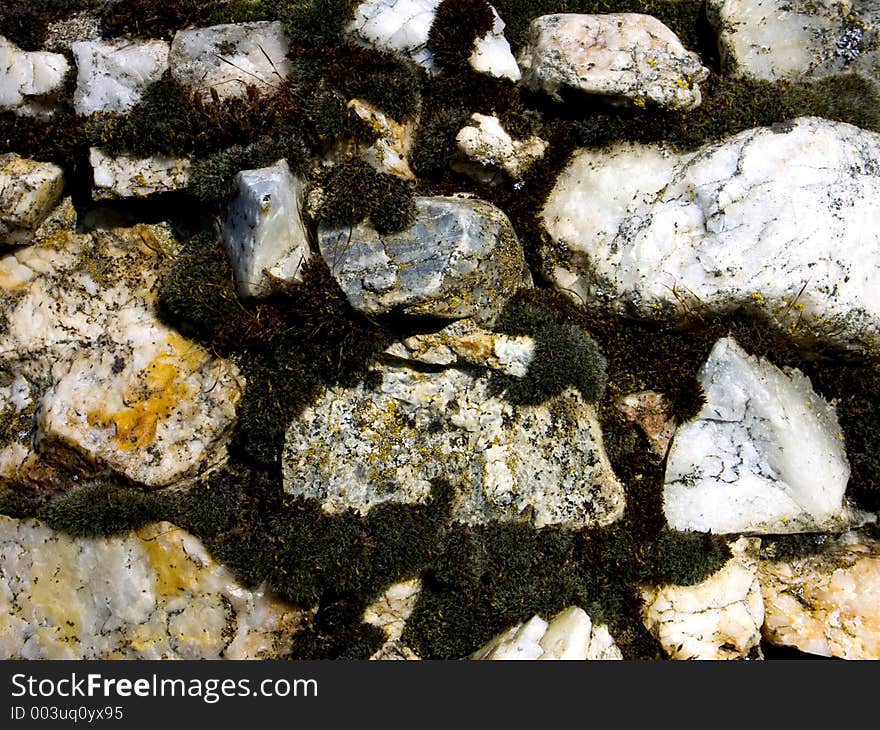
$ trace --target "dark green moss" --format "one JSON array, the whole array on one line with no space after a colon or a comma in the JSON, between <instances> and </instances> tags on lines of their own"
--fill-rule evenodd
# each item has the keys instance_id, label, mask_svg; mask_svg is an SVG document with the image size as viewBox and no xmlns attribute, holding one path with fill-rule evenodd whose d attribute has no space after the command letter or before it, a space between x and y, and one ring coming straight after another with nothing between
<instances>
[{"instance_id":1,"label":"dark green moss","mask_svg":"<svg viewBox=\"0 0 880 730\"><path fill-rule=\"evenodd\" d=\"M460 70L468 66L468 60L472 53L476 40L483 37L492 29L494 18L491 6L484 0L443 0L437 7L429 33L427 45L438 65L443 68Z\"/></svg>"},{"instance_id":2,"label":"dark green moss","mask_svg":"<svg viewBox=\"0 0 880 730\"><path fill-rule=\"evenodd\" d=\"M122 534L163 518L165 507L156 495L133 486L123 485L110 482L98 482L79 487L48 503L36 515L51 528L75 536L89 537L108 536Z\"/></svg>"},{"instance_id":3,"label":"dark green moss","mask_svg":"<svg viewBox=\"0 0 880 730\"><path fill-rule=\"evenodd\" d=\"M525 378L499 377L496 384L511 402L523 405L537 405L561 393L570 386L576 387L587 402L595 402L603 396L607 380L606 373L607 363L596 341L578 324L565 320L557 313L540 305L514 299L505 306L492 328L497 331L512 335L529 335L535 339L535 351Z\"/></svg>"},{"instance_id":4,"label":"dark green moss","mask_svg":"<svg viewBox=\"0 0 880 730\"><path fill-rule=\"evenodd\" d=\"M351 159L331 168L321 184L325 191L323 203L317 214L318 223L334 226L356 225L368 218L379 233L389 233L401 230L411 224L415 213L413 184L395 176L377 172L367 163L359 159Z\"/></svg>"},{"instance_id":5,"label":"dark green moss","mask_svg":"<svg viewBox=\"0 0 880 730\"><path fill-rule=\"evenodd\" d=\"M807 533L801 534L762 536L760 550L760 554L763 559L786 562L809 557L822 553L833 540L833 536L825 534L814 534Z\"/></svg>"},{"instance_id":6,"label":"dark green moss","mask_svg":"<svg viewBox=\"0 0 880 730\"><path fill-rule=\"evenodd\" d=\"M353 15L356 0L273 0L285 31L292 45L304 48L325 48L340 42L346 27Z\"/></svg>"},{"instance_id":7,"label":"dark green moss","mask_svg":"<svg viewBox=\"0 0 880 730\"><path fill-rule=\"evenodd\" d=\"M241 170L261 168L272 165L280 159L286 159L291 170L295 174L304 172L306 153L303 142L299 138L283 137L264 137L245 147L237 145L195 162L191 171L189 189L192 194L211 209L218 210L227 202L231 195L235 175Z\"/></svg>"},{"instance_id":8,"label":"dark green moss","mask_svg":"<svg viewBox=\"0 0 880 730\"><path fill-rule=\"evenodd\" d=\"M275 19L276 12L271 1L253 0L178 0L174 2L165 2L161 0L126 0L121 3L105 3L100 14L102 30L106 36L113 37L122 35L149 38L162 38L170 40L176 31L190 26L197 27L229 23L240 23Z\"/></svg>"}]
</instances>

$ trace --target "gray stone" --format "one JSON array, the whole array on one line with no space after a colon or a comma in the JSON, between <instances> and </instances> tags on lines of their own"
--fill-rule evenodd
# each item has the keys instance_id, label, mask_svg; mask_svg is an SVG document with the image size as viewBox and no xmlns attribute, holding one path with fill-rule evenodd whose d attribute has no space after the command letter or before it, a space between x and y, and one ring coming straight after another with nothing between
<instances>
[{"instance_id":1,"label":"gray stone","mask_svg":"<svg viewBox=\"0 0 880 730\"><path fill-rule=\"evenodd\" d=\"M478 371L448 368L439 372L422 372L405 364L376 364L372 375L380 384L330 387L289 426L283 457L284 486L287 493L320 500L325 511L332 513L351 508L365 514L371 507L387 502L421 504L430 499L433 479L447 479L454 490L452 519L468 524L480 524L491 520L526 521L537 527L555 525L576 528L611 524L623 514L624 494L605 453L595 410L573 388L541 405L515 407L494 393L490 375Z\"/></svg>"},{"instance_id":2,"label":"gray stone","mask_svg":"<svg viewBox=\"0 0 880 730\"><path fill-rule=\"evenodd\" d=\"M171 71L175 80L192 90L206 101L212 100L212 90L220 99L246 96L248 87L253 87L263 94L272 94L292 72L292 65L288 57L289 43L280 22L259 21L250 23L228 24L178 31L172 40L170 56Z\"/></svg>"},{"instance_id":3,"label":"gray stone","mask_svg":"<svg viewBox=\"0 0 880 730\"><path fill-rule=\"evenodd\" d=\"M485 321L496 316L510 296L528 280L523 251L510 222L502 211L485 201L454 197L423 197L415 199L416 216L413 224L401 232L381 235L367 221L351 227L319 227L318 238L320 251L353 307L370 315L396 311L411 315L427 315L450 319L472 317Z\"/></svg>"},{"instance_id":4,"label":"gray stone","mask_svg":"<svg viewBox=\"0 0 880 730\"><path fill-rule=\"evenodd\" d=\"M585 150L576 154L549 196L541 217L554 243L544 248L545 274L557 287L578 301L603 301L623 312L647 318L683 319L695 313L729 311L749 304L796 335L804 332L810 339L875 347L880 341L880 228L874 223L880 198L880 135L850 125L817 118L802 118L775 127L750 129L685 155L660 146L624 144L605 150Z\"/></svg>"},{"instance_id":5,"label":"gray stone","mask_svg":"<svg viewBox=\"0 0 880 730\"><path fill-rule=\"evenodd\" d=\"M229 206L223 230L223 238L232 264L239 295L243 297L257 297L269 294L277 282L291 283L302 281L302 265L311 254L306 230L301 217L304 184L302 180L291 173L286 161L282 160L272 166L239 172L235 179L235 197Z\"/></svg>"},{"instance_id":6,"label":"gray stone","mask_svg":"<svg viewBox=\"0 0 880 730\"><path fill-rule=\"evenodd\" d=\"M560 101L559 88L566 87L592 94L630 99L635 105L644 107L647 102L674 109L689 110L699 106L701 99L699 83L708 77L708 69L702 66L697 55L686 50L672 31L653 16L634 13L617 13L601 15L563 14L540 16L531 22L528 44L520 54L519 63L523 71L523 84L534 90L543 90Z\"/></svg>"}]
</instances>

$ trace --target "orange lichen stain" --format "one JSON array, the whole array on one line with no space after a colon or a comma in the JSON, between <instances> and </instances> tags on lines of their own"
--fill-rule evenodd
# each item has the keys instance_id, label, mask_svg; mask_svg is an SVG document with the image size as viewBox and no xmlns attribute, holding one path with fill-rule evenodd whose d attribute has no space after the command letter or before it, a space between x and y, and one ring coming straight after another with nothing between
<instances>
[{"instance_id":1,"label":"orange lichen stain","mask_svg":"<svg viewBox=\"0 0 880 730\"><path fill-rule=\"evenodd\" d=\"M493 355L493 346L491 340L483 335L474 335L461 338L457 344L457 348L462 355L468 355L474 358L485 358Z\"/></svg>"},{"instance_id":2,"label":"orange lichen stain","mask_svg":"<svg viewBox=\"0 0 880 730\"><path fill-rule=\"evenodd\" d=\"M204 568L189 557L184 548L182 530L169 523L156 523L138 530L137 534L150 566L155 575L156 597L173 597L188 593L198 593Z\"/></svg>"},{"instance_id":3,"label":"orange lichen stain","mask_svg":"<svg viewBox=\"0 0 880 730\"><path fill-rule=\"evenodd\" d=\"M138 376L138 386L129 388L124 395L124 402L131 404L123 409L113 412L100 409L90 411L87 415L89 426L106 428L115 427L114 443L121 452L149 446L154 442L159 423L173 414L176 407L191 395L192 387L185 382L185 374L201 365L205 355L204 351L173 332L167 336L166 350L160 353Z\"/></svg>"}]
</instances>

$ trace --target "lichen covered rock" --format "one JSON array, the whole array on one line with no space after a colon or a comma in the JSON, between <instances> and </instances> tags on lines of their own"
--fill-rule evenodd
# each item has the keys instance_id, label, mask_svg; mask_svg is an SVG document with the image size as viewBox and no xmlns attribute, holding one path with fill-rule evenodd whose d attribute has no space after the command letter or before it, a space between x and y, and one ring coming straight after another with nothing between
<instances>
[{"instance_id":1,"label":"lichen covered rock","mask_svg":"<svg viewBox=\"0 0 880 730\"><path fill-rule=\"evenodd\" d=\"M187 158L178 158L163 156L157 156L142 158L129 155L111 156L101 149L92 147L90 151L89 160L93 170L94 191L93 198L97 200L118 198L143 197L158 193L184 189L189 183L191 161Z\"/></svg>"},{"instance_id":2,"label":"lichen covered rock","mask_svg":"<svg viewBox=\"0 0 880 730\"><path fill-rule=\"evenodd\" d=\"M64 186L64 170L55 164L23 158L14 153L0 154L0 245L27 243L34 232L60 202Z\"/></svg>"},{"instance_id":3,"label":"lichen covered rock","mask_svg":"<svg viewBox=\"0 0 880 730\"><path fill-rule=\"evenodd\" d=\"M288 493L320 500L327 513L351 508L363 513L382 502L425 503L432 495L432 481L447 480L453 487L452 519L468 524L479 524L494 520L527 521L536 526L557 525L573 528L611 524L621 516L624 505L623 489L613 473L604 450L596 412L573 388L539 406L513 406L494 392L490 375L451 367L438 372L422 372L405 364L376 365L368 384L329 388L289 426L283 458L284 484Z\"/></svg>"},{"instance_id":4,"label":"lichen covered rock","mask_svg":"<svg viewBox=\"0 0 880 730\"><path fill-rule=\"evenodd\" d=\"M16 382L26 382L35 410L31 432L26 440L44 461L65 466L80 474L111 472L150 486L162 486L181 479L222 455L223 445L235 421L243 382L233 364L218 359L158 321L156 302L159 274L177 249L174 240L163 226L139 225L129 229L114 229L81 234L62 228L0 260L0 369ZM28 477L19 470L32 462L25 457L2 476L12 481Z\"/></svg>"},{"instance_id":5,"label":"lichen covered rock","mask_svg":"<svg viewBox=\"0 0 880 730\"><path fill-rule=\"evenodd\" d=\"M494 173L500 170L516 180L521 179L535 163L541 160L548 146L548 142L534 135L526 139L514 140L503 127L498 117L476 113L471 115L471 124L462 128L455 137L458 149L472 164L458 167L463 171L481 181L491 181Z\"/></svg>"},{"instance_id":6,"label":"lichen covered rock","mask_svg":"<svg viewBox=\"0 0 880 730\"><path fill-rule=\"evenodd\" d=\"M250 659L283 657L307 612L273 597L263 586L248 588L240 584L226 568L217 563L197 538L168 522L154 523L126 536L103 538L74 538L54 531L36 520L18 520L0 515L0 659Z\"/></svg>"},{"instance_id":7,"label":"lichen covered rock","mask_svg":"<svg viewBox=\"0 0 880 730\"><path fill-rule=\"evenodd\" d=\"M544 91L560 100L559 89L565 87L592 94L630 99L636 106L645 106L647 102L672 109L691 110L701 103L699 83L707 78L708 72L695 53L687 51L673 32L653 16L634 13L617 13L601 15L562 14L540 16L531 22L528 44L520 54L519 62L523 72L523 83L531 89Z\"/></svg>"}]
</instances>

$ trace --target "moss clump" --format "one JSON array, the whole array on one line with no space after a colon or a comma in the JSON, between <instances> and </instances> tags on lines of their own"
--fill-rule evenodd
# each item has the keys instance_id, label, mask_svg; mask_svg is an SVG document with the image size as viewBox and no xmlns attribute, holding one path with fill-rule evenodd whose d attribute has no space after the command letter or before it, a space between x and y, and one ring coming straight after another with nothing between
<instances>
[{"instance_id":1,"label":"moss clump","mask_svg":"<svg viewBox=\"0 0 880 730\"><path fill-rule=\"evenodd\" d=\"M300 139L291 137L264 137L247 146L236 145L194 163L191 171L189 187L190 192L203 203L214 210L221 208L231 197L235 174L242 170L271 166L280 159L286 159L293 174L302 173L305 167L306 151L303 143Z\"/></svg>"},{"instance_id":2,"label":"moss clump","mask_svg":"<svg viewBox=\"0 0 880 730\"><path fill-rule=\"evenodd\" d=\"M302 48L324 48L335 45L341 41L346 27L353 15L356 0L273 0L277 8L276 12L292 45Z\"/></svg>"},{"instance_id":3,"label":"moss clump","mask_svg":"<svg viewBox=\"0 0 880 730\"><path fill-rule=\"evenodd\" d=\"M377 172L367 163L359 159L351 159L330 169L326 176L320 183L325 191L323 203L316 216L319 223L331 226L345 226L356 225L368 218L377 231L384 234L402 230L410 225L415 215L414 188L410 182L394 176Z\"/></svg>"},{"instance_id":4,"label":"moss clump","mask_svg":"<svg viewBox=\"0 0 880 730\"><path fill-rule=\"evenodd\" d=\"M75 536L87 537L110 536L129 532L151 522L163 519L166 509L159 497L136 487L101 481L77 488L49 502L36 515L51 528Z\"/></svg>"},{"instance_id":5,"label":"moss clump","mask_svg":"<svg viewBox=\"0 0 880 730\"><path fill-rule=\"evenodd\" d=\"M148 38L162 38L170 40L176 31L188 27L198 27L229 23L240 23L275 19L276 13L270 0L181 0L171 3L160 0L127 0L123 3L105 3L100 15L101 24L104 34L111 37L124 35Z\"/></svg>"},{"instance_id":6,"label":"moss clump","mask_svg":"<svg viewBox=\"0 0 880 730\"><path fill-rule=\"evenodd\" d=\"M603 395L607 380L606 371L607 363L597 343L589 333L576 323L564 319L557 313L538 304L513 299L504 307L493 327L496 331L511 335L528 335L535 339L535 351L525 378L499 377L505 397L517 404L536 405L562 393L568 386L575 386L587 402L597 402Z\"/></svg>"},{"instance_id":7,"label":"moss clump","mask_svg":"<svg viewBox=\"0 0 880 730\"><path fill-rule=\"evenodd\" d=\"M491 6L484 0L443 0L437 7L428 38L428 47L438 65L445 68L459 70L467 67L476 40L483 37L492 29L494 18Z\"/></svg>"}]
</instances>

